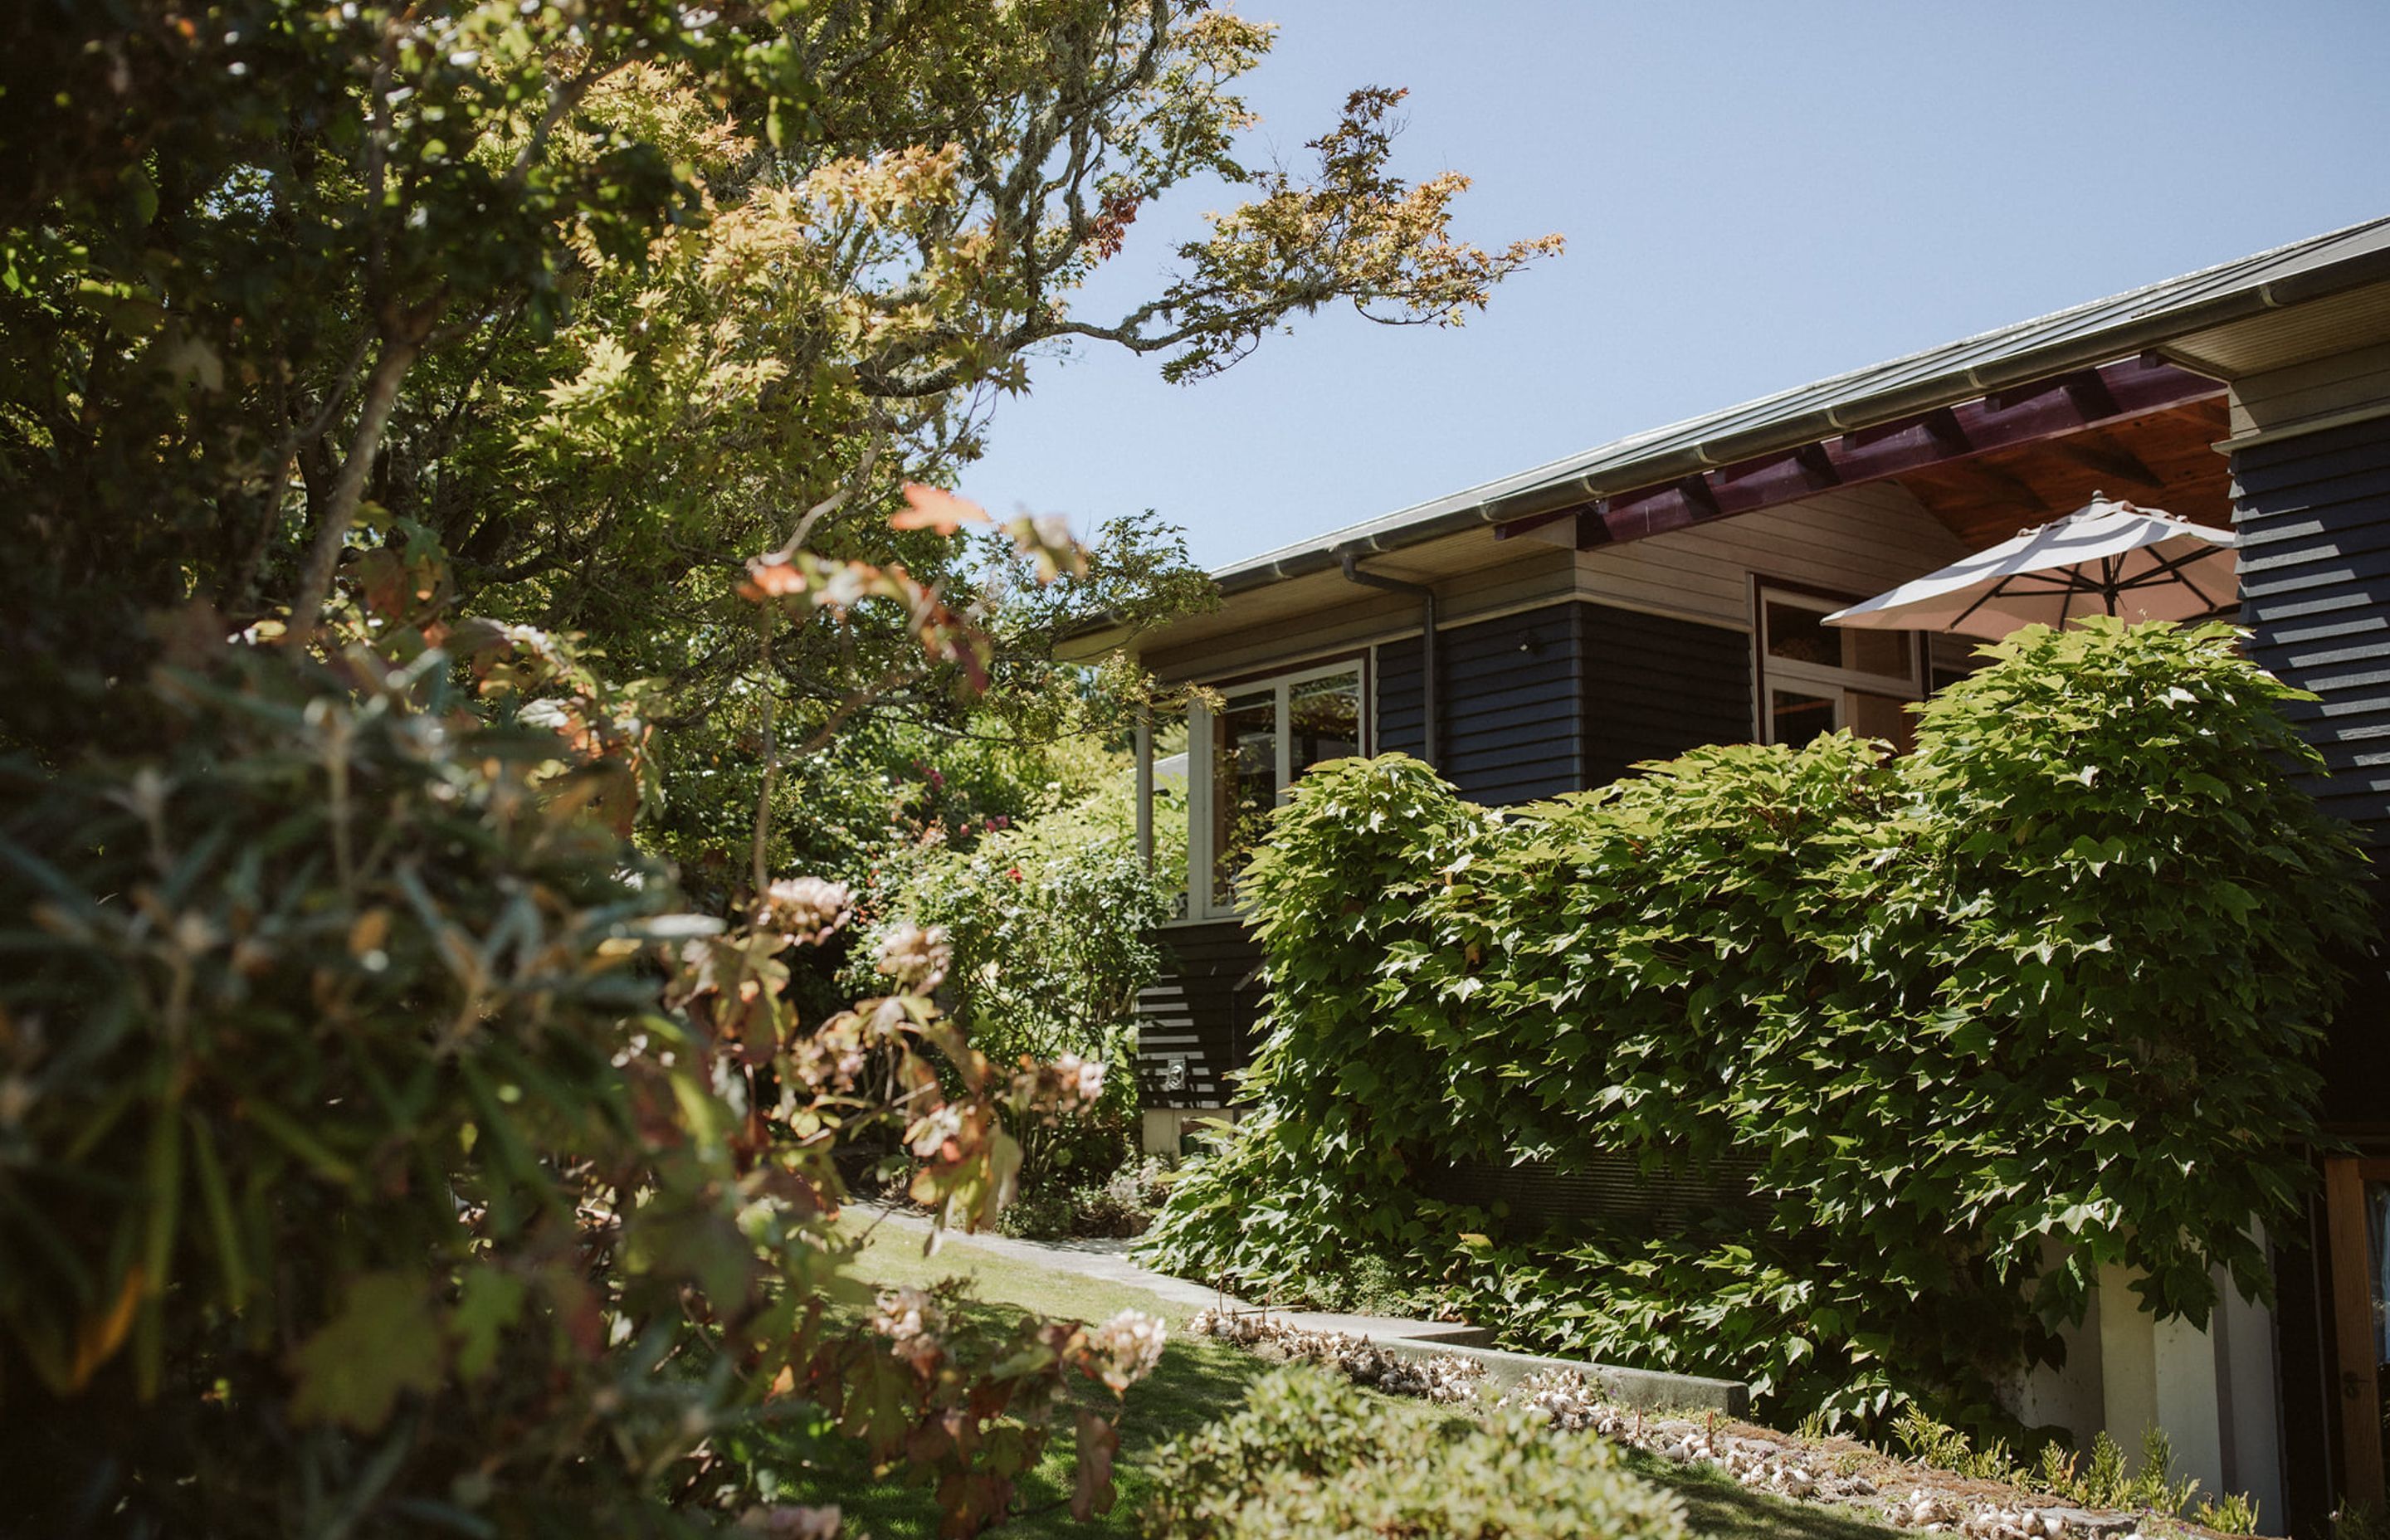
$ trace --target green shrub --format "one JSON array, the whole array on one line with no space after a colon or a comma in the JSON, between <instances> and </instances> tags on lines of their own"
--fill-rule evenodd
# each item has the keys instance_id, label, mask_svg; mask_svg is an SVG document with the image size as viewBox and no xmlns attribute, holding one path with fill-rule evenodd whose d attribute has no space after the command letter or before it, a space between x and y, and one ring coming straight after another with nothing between
<instances>
[{"instance_id":1,"label":"green shrub","mask_svg":"<svg viewBox=\"0 0 2390 1540\"><path fill-rule=\"evenodd\" d=\"M2054 1359L2102 1264L2132 1268L2148 1308L2204 1323L2219 1264L2251 1294L2268 1285L2247 1223L2290 1213L2314 1123L2313 1046L2341 988L2328 957L2365 927L2355 845L2291 776L2312 758L2277 707L2293 693L2238 655L2229 628L2095 625L2022 633L1921 712L1914 754L1886 762L1878 747L1836 734L1795 751L1748 745L1703 749L1615 785L1494 818L1404 758L1321 765L1298 783L1245 879L1271 979L1266 1039L1246 1084L1255 1112L1176 1187L1149 1248L1163 1265L1281 1294L1354 1275L1372 1256L1528 1348L1743 1380L1781 1412L1873 1418L1921 1396L1962 1426L1998 1425L1993 1386L2026 1364ZM1526 1234L1434 1197L1453 1163L1543 1160L1568 1173L1594 1156L1673 1174L1756 1167L1749 1205L1668 1230L1604 1222Z\"/></svg>"},{"instance_id":2,"label":"green shrub","mask_svg":"<svg viewBox=\"0 0 2390 1540\"><path fill-rule=\"evenodd\" d=\"M1022 1196L1056 1215L1068 1206L1067 1189L1099 1187L1136 1156L1138 1098L1134 1072L1136 999L1159 971L1160 956L1150 932L1167 917L1164 876L1149 871L1136 852L1132 780L1118 765L1095 793L984 836L966 853L932 840L885 865L867 903L884 916L942 928L952 948L953 963L943 994L979 1047L996 1060L1077 1059L1107 1065L1102 1097L1087 1117L1014 1130L1023 1147ZM853 984L867 987L869 945L856 958Z\"/></svg>"},{"instance_id":3,"label":"green shrub","mask_svg":"<svg viewBox=\"0 0 2390 1540\"><path fill-rule=\"evenodd\" d=\"M1623 1469L1611 1447L1592 1435L1551 1433L1539 1417L1514 1407L1494 1412L1482 1422L1376 1398L1317 1368L1289 1367L1256 1381L1242 1408L1191 1437L1165 1446L1155 1456L1154 1495L1142 1518L1150 1540L1299 1540L1465 1536L1484 1540L1598 1535L1613 1540L1681 1540L1688 1534L1677 1501Z\"/></svg>"},{"instance_id":4,"label":"green shrub","mask_svg":"<svg viewBox=\"0 0 2390 1540\"><path fill-rule=\"evenodd\" d=\"M986 1064L919 994L884 995L801 1032L783 994L789 958L842 923L843 895L826 884L778 883L746 924L671 913L667 875L589 811L623 791L629 773L533 723L566 708L464 710L463 671L436 650L404 667L355 648L323 666L292 650L222 646L219 635L109 698L150 739L136 751L84 754L62 769L0 762L0 1302L1 1484L13 1523L40 1534L695 1534L766 1495L704 1451L712 1434L763 1415L948 1484L951 1532L972 1533L1007 1511L1013 1472L1034 1466L1067 1381L1127 1382L1119 1338L1045 1322L947 1341L901 1299L868 1328L828 1311L866 1292L840 1271L852 1248L832 1230L844 1142L892 1127L921 1156L912 1191L954 1216L991 1217L1018 1154L996 1123L1072 1110L1073 1077ZM1109 1419L1081 1409L1082 1510L1108 1503ZM963 1088L940 1097L941 1064Z\"/></svg>"},{"instance_id":5,"label":"green shrub","mask_svg":"<svg viewBox=\"0 0 2390 1540\"><path fill-rule=\"evenodd\" d=\"M1006 1235L1040 1239L1133 1237L1143 1233L1166 1195L1170 1174L1160 1158L1150 1157L1123 1164L1100 1180L1076 1183L1054 1180L1033 1186L1024 1181L1021 1195L998 1216L998 1229Z\"/></svg>"}]
</instances>

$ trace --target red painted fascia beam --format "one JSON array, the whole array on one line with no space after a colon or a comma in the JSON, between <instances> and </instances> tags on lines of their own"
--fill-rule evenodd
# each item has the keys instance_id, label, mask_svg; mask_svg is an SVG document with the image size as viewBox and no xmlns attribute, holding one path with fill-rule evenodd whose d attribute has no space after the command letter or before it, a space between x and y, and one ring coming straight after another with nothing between
<instances>
[{"instance_id":1,"label":"red painted fascia beam","mask_svg":"<svg viewBox=\"0 0 2390 1540\"><path fill-rule=\"evenodd\" d=\"M1496 528L1499 539L1568 518L1575 519L1578 548L1631 540L1792 502L1831 486L1855 486L1997 451L2042 442L2218 395L2223 388L2215 380L2147 355L2071 374L1704 472L1697 491L1689 477L1601 498L1593 503L1511 520Z\"/></svg>"}]
</instances>

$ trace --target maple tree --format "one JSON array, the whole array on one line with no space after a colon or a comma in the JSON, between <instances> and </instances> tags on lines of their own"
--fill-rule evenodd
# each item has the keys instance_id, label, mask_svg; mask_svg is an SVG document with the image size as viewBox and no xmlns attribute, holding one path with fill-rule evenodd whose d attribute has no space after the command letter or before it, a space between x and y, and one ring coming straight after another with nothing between
<instances>
[{"instance_id":1,"label":"maple tree","mask_svg":"<svg viewBox=\"0 0 2390 1540\"><path fill-rule=\"evenodd\" d=\"M942 1330L937 1299L868 1298L831 1223L859 1165L886 1157L951 1224L985 1221L1020 1161L1008 1123L1070 1115L1101 1089L1092 1065L993 1064L932 1002L946 943L919 925L887 932L866 998L800 1010L794 974L851 930L846 889L790 853L836 849L797 766L892 713L952 731L981 712L1060 730L1141 687L1060 670L1051 642L1093 606L1133 617L1203 601L1200 576L1149 519L1082 545L1051 520L995 526L946 491L1040 346L1079 336L1160 355L1173 379L1225 368L1287 318L1343 301L1390 322L1456 322L1549 240L1485 252L1448 235L1455 175L1410 186L1389 173L1391 91L1356 94L1305 173L1242 165L1237 77L1264 55L1269 30L1213 6L1077 0L665 6L632 0L419 5L44 0L18 36L1 110L0 341L0 639L19 675L0 699L0 943L23 961L0 995L0 1384L12 1429L0 1475L52 1528L167 1533L669 1531L746 1511L785 1533L827 1533L835 1515L775 1511L708 1441L742 1419L803 1418L937 1481L952 1534L1001 1519L1077 1376L1123 1394L1158 1346L1148 1323L1032 1323L1002 1340ZM1118 317L1076 314L1072 296L1152 200L1199 178L1250 189L1147 302ZM1079 1512L1106 1505L1114 1417L1079 1409Z\"/></svg>"}]
</instances>

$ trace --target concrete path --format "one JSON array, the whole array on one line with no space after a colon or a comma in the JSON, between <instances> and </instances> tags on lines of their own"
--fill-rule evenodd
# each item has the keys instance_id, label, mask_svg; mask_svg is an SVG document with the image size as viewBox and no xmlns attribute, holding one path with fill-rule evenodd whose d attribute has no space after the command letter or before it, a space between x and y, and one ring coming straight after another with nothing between
<instances>
[{"instance_id":1,"label":"concrete path","mask_svg":"<svg viewBox=\"0 0 2390 1540\"><path fill-rule=\"evenodd\" d=\"M1490 1333L1466 1325L1345 1314L1273 1309L1270 1314L1301 1329L1364 1337L1408 1357L1458 1354L1483 1363L1491 1384L1504 1390L1529 1374L1556 1370L1578 1372L1596 1381L1609 1399L1620 1405L1658 1410L1713 1409L1737 1418L1749 1416L1749 1389L1738 1382L1548 1358L1486 1347ZM1124 1239L1035 1240L948 1230L943 1245L982 1250L1008 1259L1098 1280L1147 1290L1173 1303L1192 1309L1214 1304L1246 1311L1256 1307L1208 1286L1146 1269L1130 1259L1131 1241ZM879 1205L862 1205L878 1222L901 1231L926 1236L932 1227L927 1218L911 1211Z\"/></svg>"},{"instance_id":2,"label":"concrete path","mask_svg":"<svg viewBox=\"0 0 2390 1540\"><path fill-rule=\"evenodd\" d=\"M949 1229L943 1244L949 1247L977 1247L999 1256L1102 1281L1148 1290L1171 1303L1193 1308L1218 1304L1236 1309L1253 1309L1253 1305L1205 1285L1147 1269L1130 1259L1130 1239L1034 1240ZM1468 1326L1369 1315L1275 1309L1272 1314L1304 1329L1344 1333L1379 1340L1431 1341L1482 1336ZM931 1226L926 1216L892 1207L867 1206L878 1221L893 1228L926 1235Z\"/></svg>"}]
</instances>

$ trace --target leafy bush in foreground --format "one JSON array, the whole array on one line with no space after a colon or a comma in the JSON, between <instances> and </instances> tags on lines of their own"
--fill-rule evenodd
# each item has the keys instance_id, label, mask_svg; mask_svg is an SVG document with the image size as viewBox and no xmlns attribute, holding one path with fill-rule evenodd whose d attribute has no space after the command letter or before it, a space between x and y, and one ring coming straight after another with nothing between
<instances>
[{"instance_id":1,"label":"leafy bush in foreground","mask_svg":"<svg viewBox=\"0 0 2390 1540\"><path fill-rule=\"evenodd\" d=\"M834 1230L842 1143L887 1128L919 1158L913 1193L956 1218L991 1219L1018 1159L1000 1120L1076 1109L1059 1076L989 1065L925 999L926 972L883 982L892 992L801 1029L782 992L789 955L843 923L842 890L783 881L743 924L671 914L664 873L592 815L623 772L533 722L567 709L559 697L491 725L465 710L457 658L433 649L404 668L356 647L324 666L283 650L224 645L218 633L112 698L156 737L152 751L83 758L66 774L0 763L0 1480L12 1521L55 1534L697 1534L764 1495L706 1451L712 1432L760 1416L816 1430L944 1482L953 1534L1001 1517L1074 1375L1125 1384L1122 1353L1099 1330L1032 1321L1005 1340L943 1336L920 1311L883 1310L859 1332L827 1308L865 1300ZM1108 1505L1109 1420L1081 1413L1082 1509Z\"/></svg>"},{"instance_id":2,"label":"leafy bush in foreground","mask_svg":"<svg viewBox=\"0 0 2390 1540\"><path fill-rule=\"evenodd\" d=\"M1894 761L1844 734L1793 751L1748 745L1702 750L1621 783L1494 819L1401 757L1321 766L1300 782L1247 878L1271 975L1269 1033L1246 1086L1257 1112L1176 1187L1149 1249L1166 1266L1288 1294L1379 1260L1535 1348L1745 1380L1781 1409L1872 1417L1923 1396L1963 1423L1989 1424L1998 1378L2059 1351L2051 1327L2081 1316L2101 1264L2129 1267L2149 1309L2204 1322L2219 1264L2254 1295L2268 1281L2247 1222L2288 1213L2316 1123L2309 1053L2341 986L2328 957L2363 928L2356 848L2290 776L2313 758L2276 707L2293 693L2238 655L2229 628L2107 625L2024 632L1921 712L1915 753ZM1755 1167L1749 1205L1671 1232L1613 1222L1505 1235L1497 1218L1437 1198L1455 1162L1547 1160L1565 1173L1597 1158L1674 1173Z\"/></svg>"},{"instance_id":3,"label":"leafy bush in foreground","mask_svg":"<svg viewBox=\"0 0 2390 1540\"><path fill-rule=\"evenodd\" d=\"M1338 1540L1350 1536L1525 1540L1597 1535L1612 1540L1683 1540L1688 1533L1677 1500L1623 1469L1610 1445L1590 1434L1553 1434L1542 1416L1523 1408L1500 1408L1480 1421L1373 1398L1323 1370L1291 1366L1256 1381L1241 1409L1158 1453L1144 1532L1154 1540Z\"/></svg>"}]
</instances>

